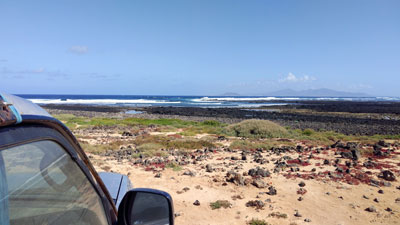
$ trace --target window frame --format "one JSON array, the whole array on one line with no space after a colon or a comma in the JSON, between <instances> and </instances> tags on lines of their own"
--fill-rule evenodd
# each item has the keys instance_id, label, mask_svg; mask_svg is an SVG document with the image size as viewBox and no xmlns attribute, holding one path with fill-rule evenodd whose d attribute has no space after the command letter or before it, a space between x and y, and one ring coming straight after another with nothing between
<instances>
[{"instance_id":1,"label":"window frame","mask_svg":"<svg viewBox=\"0 0 400 225\"><path fill-rule=\"evenodd\" d=\"M53 141L61 146L65 151L78 166L91 184L101 200L107 220L108 224L115 224L117 220L115 205L110 200L109 194L103 183L89 161L85 153L83 152L78 143L72 134L66 136L66 134L62 134L59 129L54 129L58 126L52 127L41 124L29 123L30 122L7 127L0 127L0 151L8 148L39 141ZM57 128L64 128L62 130L70 132L64 127L60 126ZM57 123L53 124L57 126Z\"/></svg>"}]
</instances>

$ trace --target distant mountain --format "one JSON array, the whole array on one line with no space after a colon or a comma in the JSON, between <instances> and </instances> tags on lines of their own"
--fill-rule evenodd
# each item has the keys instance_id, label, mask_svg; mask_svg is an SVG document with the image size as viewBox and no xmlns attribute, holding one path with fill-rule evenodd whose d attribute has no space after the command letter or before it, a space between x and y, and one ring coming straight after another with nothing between
<instances>
[{"instance_id":1,"label":"distant mountain","mask_svg":"<svg viewBox=\"0 0 400 225\"><path fill-rule=\"evenodd\" d=\"M240 94L233 92L227 92L221 95L222 96L240 96Z\"/></svg>"},{"instance_id":2,"label":"distant mountain","mask_svg":"<svg viewBox=\"0 0 400 225\"><path fill-rule=\"evenodd\" d=\"M362 93L345 92L333 90L325 88L320 88L322 89L314 89L304 90L298 91L290 89L286 89L278 91L267 93L266 96L288 96L315 97L369 97L369 95Z\"/></svg>"}]
</instances>

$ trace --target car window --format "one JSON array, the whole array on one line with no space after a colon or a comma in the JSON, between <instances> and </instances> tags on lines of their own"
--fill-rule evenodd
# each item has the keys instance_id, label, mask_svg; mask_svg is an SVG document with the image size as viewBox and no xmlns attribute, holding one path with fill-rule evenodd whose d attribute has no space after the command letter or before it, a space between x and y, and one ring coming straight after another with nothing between
<instances>
[{"instance_id":1,"label":"car window","mask_svg":"<svg viewBox=\"0 0 400 225\"><path fill-rule=\"evenodd\" d=\"M104 209L100 198L88 179L78 166L58 143L46 140L22 145L6 149L0 151L0 211L0 224L20 225L24 224L39 225L65 225L74 224L81 225L108 224Z\"/></svg>"}]
</instances>

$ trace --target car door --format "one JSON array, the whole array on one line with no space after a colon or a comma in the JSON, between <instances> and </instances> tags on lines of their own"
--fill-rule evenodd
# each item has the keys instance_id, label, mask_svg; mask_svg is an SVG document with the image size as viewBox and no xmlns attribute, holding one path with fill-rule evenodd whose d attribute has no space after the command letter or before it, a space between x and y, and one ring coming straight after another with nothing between
<instances>
[{"instance_id":1,"label":"car door","mask_svg":"<svg viewBox=\"0 0 400 225\"><path fill-rule=\"evenodd\" d=\"M114 223L116 219L109 204L102 191L91 176L87 169L74 151L72 145L57 131L48 127L33 125L0 128L0 224L9 225L31 224L36 225L67 225L71 224L84 225L105 225Z\"/></svg>"}]
</instances>

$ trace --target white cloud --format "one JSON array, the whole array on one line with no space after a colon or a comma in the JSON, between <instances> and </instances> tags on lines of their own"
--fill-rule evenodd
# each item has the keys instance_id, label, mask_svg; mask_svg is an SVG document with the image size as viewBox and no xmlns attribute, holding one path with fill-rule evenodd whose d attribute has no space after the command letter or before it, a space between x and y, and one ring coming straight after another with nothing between
<instances>
[{"instance_id":1,"label":"white cloud","mask_svg":"<svg viewBox=\"0 0 400 225\"><path fill-rule=\"evenodd\" d=\"M22 78L26 78L31 77L31 75L41 76L56 77L64 77L64 78L68 77L68 74L58 71L49 71L43 68L33 69L23 69L17 70L9 69L5 67L4 66L2 70L0 70L0 75L5 75L7 76L21 79Z\"/></svg>"},{"instance_id":2,"label":"white cloud","mask_svg":"<svg viewBox=\"0 0 400 225\"><path fill-rule=\"evenodd\" d=\"M45 69L43 68L38 68L40 69L35 69L30 72L34 73L41 73L45 72ZM26 72L29 73L29 71Z\"/></svg>"},{"instance_id":3,"label":"white cloud","mask_svg":"<svg viewBox=\"0 0 400 225\"><path fill-rule=\"evenodd\" d=\"M368 89L372 89L373 87L372 85L360 83L361 84L357 84L349 85L348 88L349 89L357 91Z\"/></svg>"},{"instance_id":4,"label":"white cloud","mask_svg":"<svg viewBox=\"0 0 400 225\"><path fill-rule=\"evenodd\" d=\"M289 73L287 76L279 80L280 83L289 82L295 83L296 82L303 82L312 81L316 80L316 78L308 75L304 75L303 77L298 77L293 74L294 73Z\"/></svg>"},{"instance_id":5,"label":"white cloud","mask_svg":"<svg viewBox=\"0 0 400 225\"><path fill-rule=\"evenodd\" d=\"M88 51L88 47L86 46L73 46L68 50L72 53L79 54L79 55L86 54Z\"/></svg>"}]
</instances>

